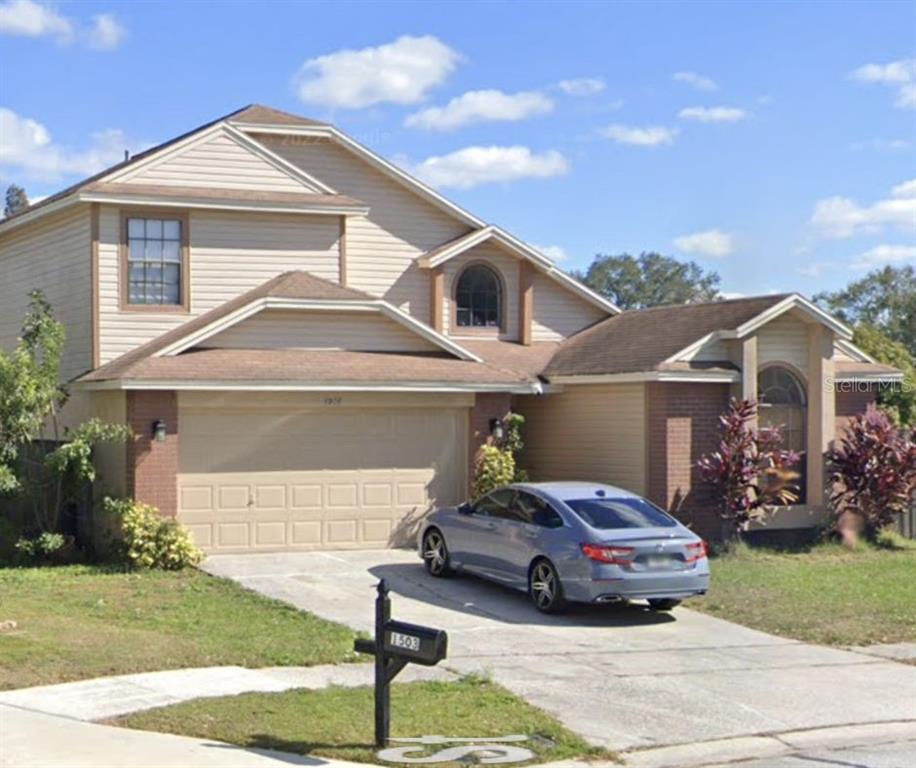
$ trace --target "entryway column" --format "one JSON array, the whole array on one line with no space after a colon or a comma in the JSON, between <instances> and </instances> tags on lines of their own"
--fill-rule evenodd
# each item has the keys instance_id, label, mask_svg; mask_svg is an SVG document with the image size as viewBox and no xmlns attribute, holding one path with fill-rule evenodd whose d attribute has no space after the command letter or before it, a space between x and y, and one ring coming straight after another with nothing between
<instances>
[{"instance_id":1,"label":"entryway column","mask_svg":"<svg viewBox=\"0 0 916 768\"><path fill-rule=\"evenodd\" d=\"M758 344L756 335L752 335L741 340L741 369L742 373L741 390L741 398L756 402L758 398ZM749 425L752 429L756 429L758 425L758 420L756 416Z\"/></svg>"},{"instance_id":2,"label":"entryway column","mask_svg":"<svg viewBox=\"0 0 916 768\"><path fill-rule=\"evenodd\" d=\"M833 333L819 323L809 326L808 337L807 472L807 504L814 506L824 505L825 501L824 455L834 438L835 426L835 402L833 348Z\"/></svg>"}]
</instances>

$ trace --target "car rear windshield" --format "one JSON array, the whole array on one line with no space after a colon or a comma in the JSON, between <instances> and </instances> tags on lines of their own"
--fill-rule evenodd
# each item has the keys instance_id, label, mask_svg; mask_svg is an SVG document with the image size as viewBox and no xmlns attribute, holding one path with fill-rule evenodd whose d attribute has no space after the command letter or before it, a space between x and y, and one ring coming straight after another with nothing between
<instances>
[{"instance_id":1,"label":"car rear windshield","mask_svg":"<svg viewBox=\"0 0 916 768\"><path fill-rule=\"evenodd\" d=\"M675 520L646 500L638 498L599 498L566 501L567 505L589 525L598 529L630 529L660 527L673 527L677 524Z\"/></svg>"}]
</instances>

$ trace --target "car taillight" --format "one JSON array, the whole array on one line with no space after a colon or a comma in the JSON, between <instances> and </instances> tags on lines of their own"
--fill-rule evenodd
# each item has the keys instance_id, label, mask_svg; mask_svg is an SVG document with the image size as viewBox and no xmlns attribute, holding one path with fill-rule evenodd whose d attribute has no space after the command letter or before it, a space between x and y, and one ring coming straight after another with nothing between
<instances>
[{"instance_id":1,"label":"car taillight","mask_svg":"<svg viewBox=\"0 0 916 768\"><path fill-rule=\"evenodd\" d=\"M687 555L686 562L689 563L694 563L708 556L708 550L706 542L701 540L701 541L694 543L686 544Z\"/></svg>"},{"instance_id":2,"label":"car taillight","mask_svg":"<svg viewBox=\"0 0 916 768\"><path fill-rule=\"evenodd\" d=\"M584 543L581 546L582 552L590 559L594 561L608 564L627 565L632 563L634 550L633 547L602 545L598 544Z\"/></svg>"}]
</instances>

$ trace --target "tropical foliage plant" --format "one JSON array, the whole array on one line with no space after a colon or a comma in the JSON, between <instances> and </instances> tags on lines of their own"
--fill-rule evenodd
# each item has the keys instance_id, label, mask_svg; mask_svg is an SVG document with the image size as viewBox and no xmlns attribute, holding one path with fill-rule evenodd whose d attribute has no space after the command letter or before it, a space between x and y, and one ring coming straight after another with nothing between
<instances>
[{"instance_id":1,"label":"tropical foliage plant","mask_svg":"<svg viewBox=\"0 0 916 768\"><path fill-rule=\"evenodd\" d=\"M800 454L782 448L783 434L779 428L753 428L758 413L755 401L732 398L727 411L720 416L721 436L717 450L700 458L697 464L703 479L713 487L719 500L719 513L733 537L752 520L763 516L770 506L790 504L798 499L796 482L799 474L794 469L800 460Z\"/></svg>"},{"instance_id":2,"label":"tropical foliage plant","mask_svg":"<svg viewBox=\"0 0 916 768\"><path fill-rule=\"evenodd\" d=\"M835 525L845 542L853 543L861 531L869 540L875 541L881 531L891 525L898 515L916 503L916 431L910 432L895 426L887 414L873 406L865 413L853 417L828 454L832 490L831 499Z\"/></svg>"}]
</instances>

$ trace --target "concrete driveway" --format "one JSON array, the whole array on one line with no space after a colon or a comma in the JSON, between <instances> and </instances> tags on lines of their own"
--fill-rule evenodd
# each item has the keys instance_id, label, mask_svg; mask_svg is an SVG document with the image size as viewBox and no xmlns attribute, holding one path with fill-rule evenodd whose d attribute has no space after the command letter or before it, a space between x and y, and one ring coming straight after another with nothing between
<instances>
[{"instance_id":1,"label":"concrete driveway","mask_svg":"<svg viewBox=\"0 0 916 768\"><path fill-rule=\"evenodd\" d=\"M359 630L372 631L374 586L383 577L392 588L394 618L444 628L450 633L447 667L459 672L487 672L499 683L555 716L591 741L620 750L855 724L916 720L916 667L850 652L785 640L681 608L668 615L633 607L578 608L566 616L549 617L539 614L522 595L471 577L436 580L428 577L413 551L379 551L229 555L209 557L203 567L211 573L233 579L247 587Z\"/></svg>"}]
</instances>

